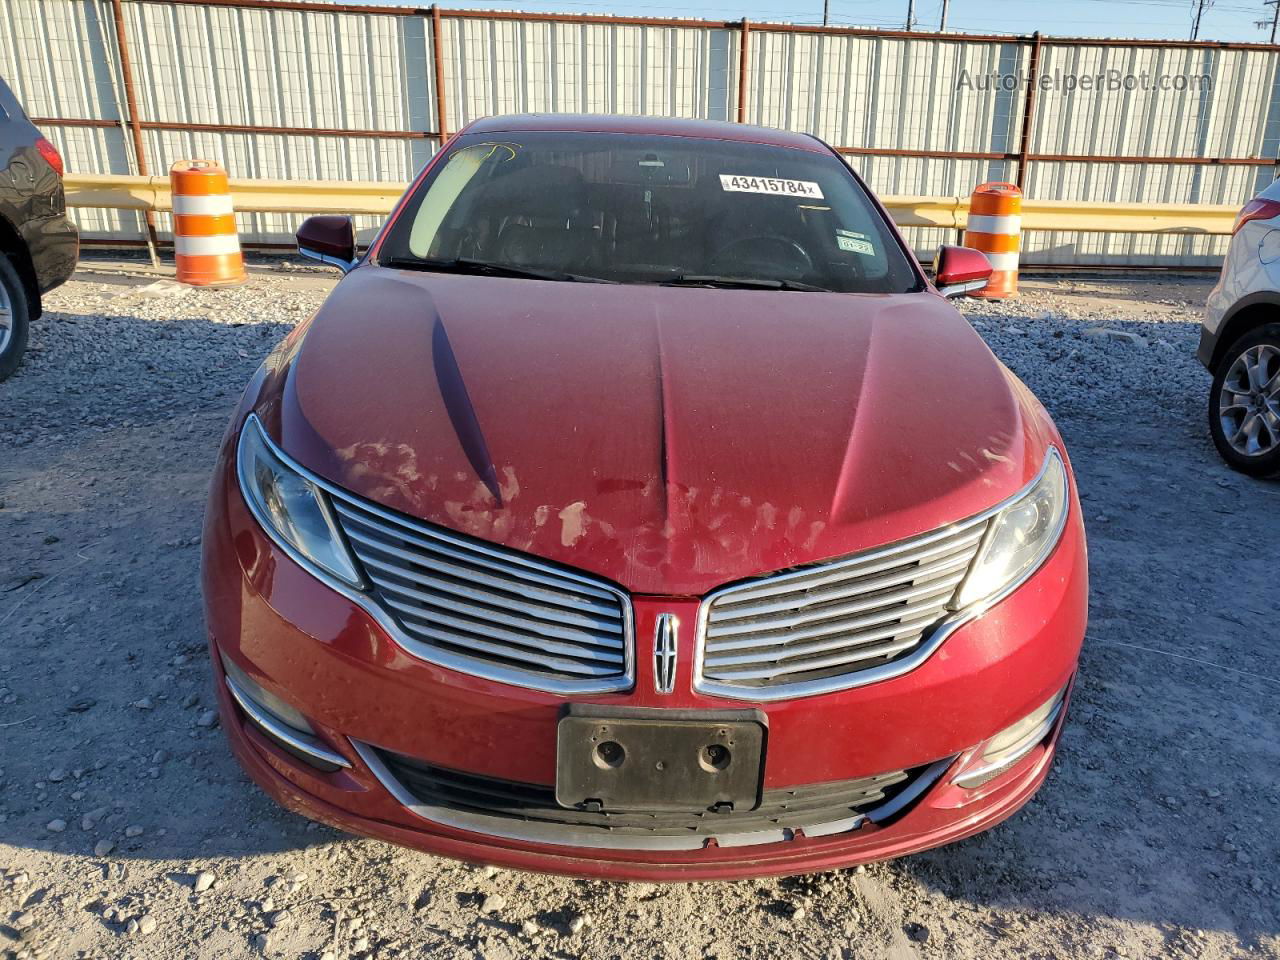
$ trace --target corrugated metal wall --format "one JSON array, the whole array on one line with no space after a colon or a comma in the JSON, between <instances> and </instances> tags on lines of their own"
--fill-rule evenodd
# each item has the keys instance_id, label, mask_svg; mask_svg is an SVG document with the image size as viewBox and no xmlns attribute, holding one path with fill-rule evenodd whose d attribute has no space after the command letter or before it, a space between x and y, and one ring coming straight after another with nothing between
<instances>
[{"instance_id":1,"label":"corrugated metal wall","mask_svg":"<svg viewBox=\"0 0 1280 960\"><path fill-rule=\"evenodd\" d=\"M455 130L474 119L490 115L526 112L579 112L731 119L731 103L736 85L736 32L726 29L697 29L617 24L471 19L444 19L442 29L449 108L448 129Z\"/></svg>"},{"instance_id":2,"label":"corrugated metal wall","mask_svg":"<svg viewBox=\"0 0 1280 960\"><path fill-rule=\"evenodd\" d=\"M437 147L433 19L425 13L357 12L125 0L123 7L146 157L154 174L183 157L212 157L240 177L408 181ZM1010 180L1017 174L1028 86L980 82L991 75L1026 76L1034 45L1025 39L873 35L761 28L750 29L743 120L816 134L841 149L875 189L884 194L965 195L981 180ZM1275 174L1273 164L1106 162L1107 157L1233 158L1275 157L1280 149L1280 57L1274 49L1045 41L1038 54L1041 77L1121 74L1209 78L1186 89L1068 89L1060 83L1038 89L1027 148L1032 155L1091 157L1089 162L1039 158L1028 164L1024 186L1029 197L1107 202L1242 203ZM741 30L733 24L620 23L588 18L442 13L440 40L448 132L484 115L523 111L627 113L737 120ZM0 69L34 117L53 119L45 131L79 172L136 172L111 0L0 0ZM1058 232L1027 235L1023 246L1032 262L1208 265L1222 255L1224 239L1199 236L1115 236ZM141 218L109 211L80 211L76 214L88 236L141 238ZM241 216L246 242L287 242L296 216ZM915 230L910 239L924 251L953 236L942 230Z\"/></svg>"}]
</instances>

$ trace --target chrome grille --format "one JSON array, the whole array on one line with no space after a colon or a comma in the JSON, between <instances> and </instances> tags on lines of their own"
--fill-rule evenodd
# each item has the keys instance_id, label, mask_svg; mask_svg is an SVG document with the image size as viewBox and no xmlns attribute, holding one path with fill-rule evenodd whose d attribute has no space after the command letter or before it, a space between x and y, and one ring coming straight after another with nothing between
<instances>
[{"instance_id":1,"label":"chrome grille","mask_svg":"<svg viewBox=\"0 0 1280 960\"><path fill-rule=\"evenodd\" d=\"M859 555L725 588L709 596L701 613L699 689L708 693L762 700L830 691L868 682L890 672L876 668L902 664L921 648L931 628L941 620L973 560L987 526L985 516Z\"/></svg>"},{"instance_id":2,"label":"chrome grille","mask_svg":"<svg viewBox=\"0 0 1280 960\"><path fill-rule=\"evenodd\" d=\"M627 596L607 583L505 549L472 541L341 495L329 488L337 519L370 583L377 606L401 630L400 640L424 659L483 677L557 693L587 693L630 688L632 681L631 613Z\"/></svg>"}]
</instances>

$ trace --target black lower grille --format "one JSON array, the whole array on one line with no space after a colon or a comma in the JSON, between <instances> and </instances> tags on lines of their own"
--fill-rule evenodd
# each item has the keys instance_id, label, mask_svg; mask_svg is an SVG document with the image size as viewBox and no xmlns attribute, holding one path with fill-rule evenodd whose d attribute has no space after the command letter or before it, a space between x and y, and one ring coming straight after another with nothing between
<instances>
[{"instance_id":1,"label":"black lower grille","mask_svg":"<svg viewBox=\"0 0 1280 960\"><path fill-rule=\"evenodd\" d=\"M592 811L558 806L553 787L498 779L434 766L387 751L376 751L385 768L418 803L428 807L520 823L558 826L574 830L597 828L614 835L702 837L723 837L762 831L787 832L832 825L858 817L908 789L923 768L837 782L791 788L765 790L759 808L750 811L714 812L707 810L683 812Z\"/></svg>"}]
</instances>

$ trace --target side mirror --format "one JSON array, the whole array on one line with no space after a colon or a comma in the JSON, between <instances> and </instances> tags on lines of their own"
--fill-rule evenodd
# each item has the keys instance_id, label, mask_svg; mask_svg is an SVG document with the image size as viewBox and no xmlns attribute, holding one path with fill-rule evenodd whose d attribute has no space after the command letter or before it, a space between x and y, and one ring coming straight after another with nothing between
<instances>
[{"instance_id":1,"label":"side mirror","mask_svg":"<svg viewBox=\"0 0 1280 960\"><path fill-rule=\"evenodd\" d=\"M936 288L945 297L952 298L983 289L987 284L993 272L993 266L984 253L974 249L960 246L941 246L933 264Z\"/></svg>"},{"instance_id":2,"label":"side mirror","mask_svg":"<svg viewBox=\"0 0 1280 960\"><path fill-rule=\"evenodd\" d=\"M305 219L296 231L297 248L301 256L337 267L345 273L354 267L356 262L356 248L353 224L350 217L337 215L317 215Z\"/></svg>"}]
</instances>

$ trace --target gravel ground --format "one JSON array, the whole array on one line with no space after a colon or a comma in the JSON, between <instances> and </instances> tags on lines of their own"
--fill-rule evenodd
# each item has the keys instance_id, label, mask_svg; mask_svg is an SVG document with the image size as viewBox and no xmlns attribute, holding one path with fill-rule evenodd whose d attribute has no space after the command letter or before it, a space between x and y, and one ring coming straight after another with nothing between
<instances>
[{"instance_id":1,"label":"gravel ground","mask_svg":"<svg viewBox=\"0 0 1280 960\"><path fill-rule=\"evenodd\" d=\"M1092 546L1092 622L1059 763L1038 798L1003 827L956 845L896 862L790 880L663 886L587 882L476 868L346 836L280 811L241 775L215 724L197 586L198 538L208 468L238 392L268 348L319 303L333 279L277 265L238 289L162 296L147 277L99 264L50 297L25 366L0 391L0 953L7 957L187 958L510 957L598 958L860 957L1280 957L1280 753L1277 556L1280 539L1280 487L1241 479L1222 466L1207 439L1202 412L1208 377L1192 358L1207 280L1032 282L1017 302L962 306L999 355L1047 402L1065 434L1081 485Z\"/></svg>"}]
</instances>

